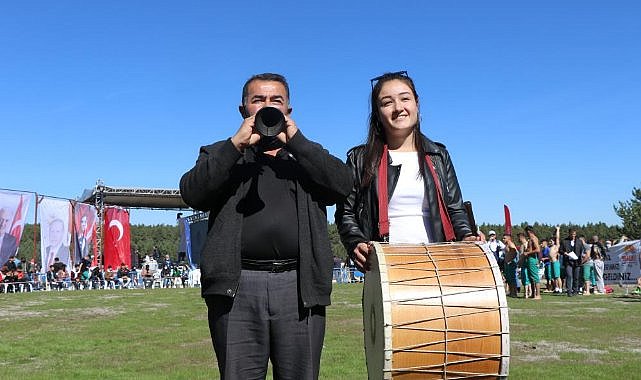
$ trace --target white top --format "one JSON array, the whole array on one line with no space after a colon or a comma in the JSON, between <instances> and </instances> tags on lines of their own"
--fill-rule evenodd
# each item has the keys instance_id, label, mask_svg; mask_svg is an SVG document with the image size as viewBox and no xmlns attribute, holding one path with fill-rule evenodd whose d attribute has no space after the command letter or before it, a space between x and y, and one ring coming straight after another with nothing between
<instances>
[{"instance_id":1,"label":"white top","mask_svg":"<svg viewBox=\"0 0 641 380\"><path fill-rule=\"evenodd\" d=\"M388 212L390 223L389 243L430 243L427 231L429 224L429 214L427 201L425 197L423 179L419 173L420 169L416 152L399 152L389 151L392 161L391 165L396 166L401 165L400 174L388 207Z\"/></svg>"}]
</instances>

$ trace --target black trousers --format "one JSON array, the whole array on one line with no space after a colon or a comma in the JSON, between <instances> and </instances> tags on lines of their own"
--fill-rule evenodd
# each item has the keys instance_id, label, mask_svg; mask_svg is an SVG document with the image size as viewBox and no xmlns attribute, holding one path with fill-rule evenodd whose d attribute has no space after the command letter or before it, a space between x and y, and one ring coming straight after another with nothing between
<instances>
[{"instance_id":1,"label":"black trousers","mask_svg":"<svg viewBox=\"0 0 641 380\"><path fill-rule=\"evenodd\" d=\"M566 268L566 286L568 294L572 292L574 293L578 293L579 288L582 284L580 274L580 267L578 266L566 265L565 270Z\"/></svg>"},{"instance_id":2,"label":"black trousers","mask_svg":"<svg viewBox=\"0 0 641 380\"><path fill-rule=\"evenodd\" d=\"M325 329L325 306L320 306L309 309L302 307L298 295L297 270L278 273L259 271L241 270L240 286L234 299L224 296L210 296L205 298L208 309L209 327L221 377L222 380L234 380L265 379L270 359L272 363L274 379L293 379L291 380L318 379L320 359Z\"/></svg>"}]
</instances>

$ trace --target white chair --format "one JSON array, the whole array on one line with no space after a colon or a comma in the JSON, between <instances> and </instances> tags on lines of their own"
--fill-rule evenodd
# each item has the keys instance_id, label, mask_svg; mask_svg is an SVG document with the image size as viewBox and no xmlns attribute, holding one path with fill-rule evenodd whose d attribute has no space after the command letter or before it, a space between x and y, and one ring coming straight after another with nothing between
<instances>
[{"instance_id":1,"label":"white chair","mask_svg":"<svg viewBox=\"0 0 641 380\"><path fill-rule=\"evenodd\" d=\"M153 290L156 286L157 284L157 287L162 288L163 286L163 279L162 279L160 271L156 271L153 275L152 285L151 287Z\"/></svg>"},{"instance_id":2,"label":"white chair","mask_svg":"<svg viewBox=\"0 0 641 380\"><path fill-rule=\"evenodd\" d=\"M189 278L188 282L190 287L200 287L201 285L201 272L199 268L198 268L191 270L189 273Z\"/></svg>"}]
</instances>

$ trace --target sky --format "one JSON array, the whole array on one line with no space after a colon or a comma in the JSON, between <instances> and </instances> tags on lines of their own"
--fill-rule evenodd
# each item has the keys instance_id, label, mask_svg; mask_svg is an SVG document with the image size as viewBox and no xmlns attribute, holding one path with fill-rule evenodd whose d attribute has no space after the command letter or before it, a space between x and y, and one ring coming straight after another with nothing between
<instances>
[{"instance_id":1,"label":"sky","mask_svg":"<svg viewBox=\"0 0 641 380\"><path fill-rule=\"evenodd\" d=\"M510 205L513 222L622 224L612 206L632 198L632 188L641 186L641 2L630 0L611 2L589 0L487 1L272 1L268 2L168 1L1 1L0 5L0 145L3 160L0 188L75 199L99 180L112 187L176 189L181 175L194 165L199 147L232 136L242 121L238 110L243 82L255 73L278 72L288 77L294 119L303 133L343 160L348 149L365 141L371 78L389 71L406 70L415 81L420 98L422 130L431 139L444 143L452 156L464 198L472 202L477 223L503 223L503 204ZM174 224L176 212L132 210L132 224Z\"/></svg>"}]
</instances>

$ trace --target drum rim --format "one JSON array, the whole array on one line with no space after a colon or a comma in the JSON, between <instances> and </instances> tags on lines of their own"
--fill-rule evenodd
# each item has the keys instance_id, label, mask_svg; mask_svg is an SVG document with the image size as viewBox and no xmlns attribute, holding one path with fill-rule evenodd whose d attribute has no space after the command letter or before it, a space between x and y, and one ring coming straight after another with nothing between
<instances>
[{"instance_id":1,"label":"drum rim","mask_svg":"<svg viewBox=\"0 0 641 380\"><path fill-rule=\"evenodd\" d=\"M391 318L392 312L392 302L390 294L389 286L381 286L381 288L383 307L383 314L384 350L383 379L392 379L392 360L393 354L392 331L393 326ZM379 276L380 278L381 284L388 284L389 281L385 254L378 255L379 252L384 252L382 243L377 242L373 242L374 248L374 252L377 256Z\"/></svg>"},{"instance_id":2,"label":"drum rim","mask_svg":"<svg viewBox=\"0 0 641 380\"><path fill-rule=\"evenodd\" d=\"M502 345L501 362L499 372L499 376L502 378L507 378L509 371L510 343L509 330L509 311L503 279L500 268L493 252L491 252L486 244L478 244L483 250L490 264L495 280L501 319L501 335Z\"/></svg>"}]
</instances>

